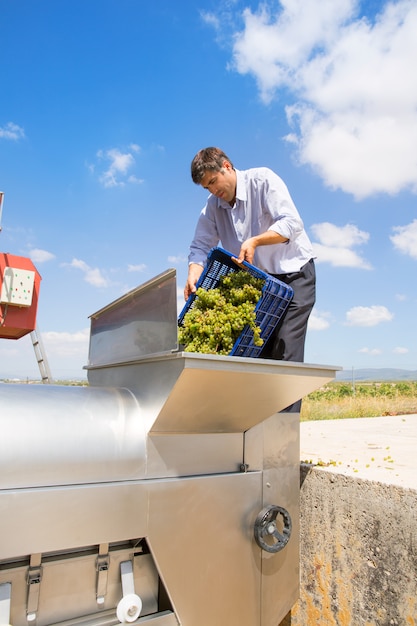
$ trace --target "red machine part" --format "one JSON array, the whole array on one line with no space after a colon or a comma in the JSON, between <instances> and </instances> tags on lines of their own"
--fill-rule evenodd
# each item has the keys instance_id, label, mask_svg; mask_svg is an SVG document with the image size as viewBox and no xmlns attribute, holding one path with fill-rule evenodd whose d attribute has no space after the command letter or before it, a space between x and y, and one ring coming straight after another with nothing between
<instances>
[{"instance_id":1,"label":"red machine part","mask_svg":"<svg viewBox=\"0 0 417 626\"><path fill-rule=\"evenodd\" d=\"M17 339L35 330L38 301L41 277L32 262L29 258L12 255L8 253L0 253L0 338Z\"/></svg>"}]
</instances>

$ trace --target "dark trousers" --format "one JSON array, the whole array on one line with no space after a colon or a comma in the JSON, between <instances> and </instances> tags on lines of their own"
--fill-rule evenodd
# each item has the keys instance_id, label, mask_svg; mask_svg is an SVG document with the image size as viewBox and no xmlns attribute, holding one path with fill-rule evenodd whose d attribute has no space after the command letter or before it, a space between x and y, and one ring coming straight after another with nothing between
<instances>
[{"instance_id":1,"label":"dark trousers","mask_svg":"<svg viewBox=\"0 0 417 626\"><path fill-rule=\"evenodd\" d=\"M264 347L261 353L261 358L267 358L277 360L303 362L308 319L315 303L315 295L316 277L314 260L312 259L303 266L300 271L287 274L273 275L293 288L294 295L284 316ZM301 408L301 400L284 410L286 412L299 412Z\"/></svg>"}]
</instances>

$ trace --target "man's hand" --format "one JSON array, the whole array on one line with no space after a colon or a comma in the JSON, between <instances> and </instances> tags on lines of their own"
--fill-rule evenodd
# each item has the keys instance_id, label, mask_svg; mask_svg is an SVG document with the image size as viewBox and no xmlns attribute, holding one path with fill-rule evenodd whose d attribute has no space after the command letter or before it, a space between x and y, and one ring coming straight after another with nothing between
<instances>
[{"instance_id":1,"label":"man's hand","mask_svg":"<svg viewBox=\"0 0 417 626\"><path fill-rule=\"evenodd\" d=\"M189 296L196 291L196 284L202 273L204 268L200 265L192 262L189 266L189 270L188 275L187 282L184 289L184 296L185 300L188 300Z\"/></svg>"},{"instance_id":2,"label":"man's hand","mask_svg":"<svg viewBox=\"0 0 417 626\"><path fill-rule=\"evenodd\" d=\"M244 260L252 264L257 246L270 245L280 243L285 243L289 240L278 233L271 230L267 231L254 237L249 238L242 243L237 262L241 264Z\"/></svg>"},{"instance_id":3,"label":"man's hand","mask_svg":"<svg viewBox=\"0 0 417 626\"><path fill-rule=\"evenodd\" d=\"M256 248L255 238L250 238L242 243L241 247L237 261L239 263L246 261L251 264L253 260Z\"/></svg>"}]
</instances>

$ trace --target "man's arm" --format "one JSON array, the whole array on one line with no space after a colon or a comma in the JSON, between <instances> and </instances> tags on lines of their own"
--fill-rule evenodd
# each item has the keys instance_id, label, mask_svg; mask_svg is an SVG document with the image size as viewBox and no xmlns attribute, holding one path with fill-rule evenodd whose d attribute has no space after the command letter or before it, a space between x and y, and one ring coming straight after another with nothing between
<instances>
[{"instance_id":1,"label":"man's arm","mask_svg":"<svg viewBox=\"0 0 417 626\"><path fill-rule=\"evenodd\" d=\"M280 243L285 243L289 240L273 230L267 230L267 231L256 236L250 238L243 242L237 260L240 264L244 260L249 263L253 262L255 251L258 246L269 245Z\"/></svg>"}]
</instances>

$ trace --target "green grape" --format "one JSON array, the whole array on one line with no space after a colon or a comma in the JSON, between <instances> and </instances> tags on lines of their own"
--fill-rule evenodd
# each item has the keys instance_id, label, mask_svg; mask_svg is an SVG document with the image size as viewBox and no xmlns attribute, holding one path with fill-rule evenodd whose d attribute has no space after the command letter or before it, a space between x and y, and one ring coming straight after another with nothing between
<instances>
[{"instance_id":1,"label":"green grape","mask_svg":"<svg viewBox=\"0 0 417 626\"><path fill-rule=\"evenodd\" d=\"M240 335L247 325L252 330L254 346L262 346L261 330L256 323L255 307L262 294L263 280L255 277L245 271L232 271L227 275L221 277L217 287L207 290L200 287L196 292L196 297L192 306L185 315L180 326L178 337L186 352L196 352L210 354L229 354Z\"/></svg>"}]
</instances>

